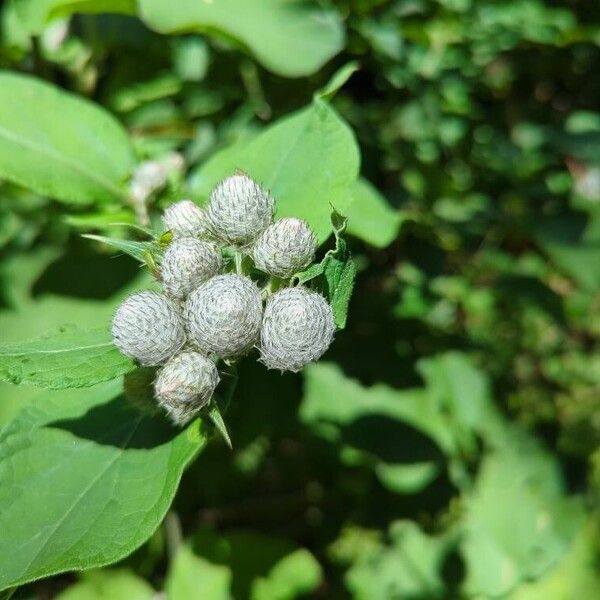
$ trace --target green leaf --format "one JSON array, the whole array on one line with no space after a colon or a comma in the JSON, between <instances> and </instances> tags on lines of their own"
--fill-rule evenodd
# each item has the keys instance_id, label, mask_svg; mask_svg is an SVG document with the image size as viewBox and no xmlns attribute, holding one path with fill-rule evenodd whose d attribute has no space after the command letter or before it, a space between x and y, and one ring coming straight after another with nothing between
<instances>
[{"instance_id":1,"label":"green leaf","mask_svg":"<svg viewBox=\"0 0 600 600\"><path fill-rule=\"evenodd\" d=\"M34 406L27 408L0 433L0 523L1 589L72 569L87 569L107 565L123 558L148 539L162 520L173 498L184 468L205 444L206 438L197 420L185 430L176 430L161 416L149 416L141 413L119 396L122 381L113 381L90 389L50 392Z\"/></svg>"},{"instance_id":2,"label":"green leaf","mask_svg":"<svg viewBox=\"0 0 600 600\"><path fill-rule=\"evenodd\" d=\"M230 590L232 575L231 570L225 566L216 565L194 554L188 546L183 546L179 550L168 572L165 587L168 600L231 600Z\"/></svg>"},{"instance_id":3,"label":"green leaf","mask_svg":"<svg viewBox=\"0 0 600 600\"><path fill-rule=\"evenodd\" d=\"M402 215L396 210L392 209L386 199L366 179L359 179L352 188L352 202L346 210L348 221L348 233L378 248L384 248L393 242L397 237L402 221Z\"/></svg>"},{"instance_id":4,"label":"green leaf","mask_svg":"<svg viewBox=\"0 0 600 600\"><path fill-rule=\"evenodd\" d=\"M354 136L345 122L323 100L316 100L308 107L279 121L248 141L243 140L216 154L194 173L191 182L192 190L196 197L206 199L215 185L224 178L233 174L236 169L241 169L271 190L277 202L277 217L292 216L305 219L322 242L331 234L330 203L343 211L350 201L349 189L356 179L359 165L359 152Z\"/></svg>"},{"instance_id":5,"label":"green leaf","mask_svg":"<svg viewBox=\"0 0 600 600\"><path fill-rule=\"evenodd\" d=\"M251 600L290 600L314 592L322 579L322 571L319 564L312 554L305 549L298 549L287 555L274 565L266 576L257 578L253 583L250 596Z\"/></svg>"},{"instance_id":6,"label":"green leaf","mask_svg":"<svg viewBox=\"0 0 600 600\"><path fill-rule=\"evenodd\" d=\"M534 234L536 240L559 268L563 270L577 282L582 287L591 291L596 291L600 289L600 229L597 225L600 221L600 217L589 219L587 223L577 216L567 216L554 219L544 219L535 227Z\"/></svg>"},{"instance_id":7,"label":"green leaf","mask_svg":"<svg viewBox=\"0 0 600 600\"><path fill-rule=\"evenodd\" d=\"M592 598L600 597L600 574L597 567L598 557L597 540L600 532L597 524L590 518L590 522L585 525L578 534L571 545L568 552L559 565L543 577L535 581L526 583L518 588L510 596L510 600L556 600Z\"/></svg>"},{"instance_id":8,"label":"green leaf","mask_svg":"<svg viewBox=\"0 0 600 600\"><path fill-rule=\"evenodd\" d=\"M24 383L54 389L88 387L120 376L133 368L133 362L118 351L113 344L109 333L105 330L80 330L68 327L47 336L33 341L0 346L0 379L15 384Z\"/></svg>"},{"instance_id":9,"label":"green leaf","mask_svg":"<svg viewBox=\"0 0 600 600\"><path fill-rule=\"evenodd\" d=\"M285 538L270 536L251 531L238 531L218 534L204 528L194 535L194 548L196 555L204 557L212 563L227 566L232 575L232 597L237 598L247 598L251 600L282 600L308 594L317 588L322 578L321 568L315 558L307 550L299 548Z\"/></svg>"},{"instance_id":10,"label":"green leaf","mask_svg":"<svg viewBox=\"0 0 600 600\"><path fill-rule=\"evenodd\" d=\"M445 590L441 575L442 566L451 541L449 537L437 537L424 534L415 523L408 521L397 521L390 526L390 544L371 551L359 557L346 574L345 581L355 600L387 600L391 598L443 598Z\"/></svg>"},{"instance_id":11,"label":"green leaf","mask_svg":"<svg viewBox=\"0 0 600 600\"><path fill-rule=\"evenodd\" d=\"M337 329L343 329L346 324L348 308L354 286L356 274L356 267L347 248L347 244L343 236L348 220L334 210L331 216L331 220L336 240L335 249L328 251L321 262L313 265L306 270L294 276L295 281L301 284L311 281L313 288L317 289L325 295L332 308Z\"/></svg>"},{"instance_id":12,"label":"green leaf","mask_svg":"<svg viewBox=\"0 0 600 600\"><path fill-rule=\"evenodd\" d=\"M0 71L0 176L29 188L37 192L66 202L78 204L103 201L126 200L123 182L129 176L134 165L133 151L126 133L119 123L107 112L86 100L62 91L55 87L31 77Z\"/></svg>"},{"instance_id":13,"label":"green leaf","mask_svg":"<svg viewBox=\"0 0 600 600\"><path fill-rule=\"evenodd\" d=\"M80 581L69 587L63 592L56 596L56 600L152 600L156 593L150 585L143 579L137 576L130 571L124 569L112 570L93 570L83 573Z\"/></svg>"},{"instance_id":14,"label":"green leaf","mask_svg":"<svg viewBox=\"0 0 600 600\"><path fill-rule=\"evenodd\" d=\"M300 412L300 419L320 436L338 445L341 458L347 464L371 467L382 483L395 493L417 492L436 478L446 461L459 468L463 460L476 455L477 449L476 433L497 440L499 436L496 432L499 417L491 401L486 379L460 353L446 353L421 362L418 369L425 375L426 387L398 390L381 384L365 387L346 377L340 368L332 364L323 362L308 366L304 371L305 390ZM457 479L458 486L466 482Z\"/></svg>"},{"instance_id":15,"label":"green leaf","mask_svg":"<svg viewBox=\"0 0 600 600\"><path fill-rule=\"evenodd\" d=\"M69 16L76 13L121 13L134 15L136 11L136 0L18 0L14 2L21 19L31 34L40 34L47 22L53 18Z\"/></svg>"},{"instance_id":16,"label":"green leaf","mask_svg":"<svg viewBox=\"0 0 600 600\"><path fill-rule=\"evenodd\" d=\"M559 562L566 552L576 532L582 524L583 508L579 499L565 496L558 464L531 438L517 431L509 431L504 445L486 456L480 468L474 490L464 497L463 539L461 547L467 571L464 589L468 596L494 597L508 593L519 584L539 577Z\"/></svg>"},{"instance_id":17,"label":"green leaf","mask_svg":"<svg viewBox=\"0 0 600 600\"><path fill-rule=\"evenodd\" d=\"M115 238L110 238L103 236L92 234L82 234L82 237L102 243L121 251L142 263L146 264L148 253L156 259L160 254L160 246L155 242L126 240Z\"/></svg>"},{"instance_id":18,"label":"green leaf","mask_svg":"<svg viewBox=\"0 0 600 600\"><path fill-rule=\"evenodd\" d=\"M216 2L198 2L194 0L179 0L174 4L166 0L139 0L141 17L148 26L162 33L203 32L236 41L242 48L246 48L268 69L283 76L298 77L309 75L315 72L326 62L341 50L344 42L344 33L337 13L299 0L220 0Z\"/></svg>"}]
</instances>

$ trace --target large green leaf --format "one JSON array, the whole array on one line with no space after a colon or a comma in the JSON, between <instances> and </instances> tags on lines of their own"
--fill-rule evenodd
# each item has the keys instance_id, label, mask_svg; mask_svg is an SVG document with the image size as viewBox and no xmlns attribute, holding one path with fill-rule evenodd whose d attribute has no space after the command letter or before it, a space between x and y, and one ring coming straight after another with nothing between
<instances>
[{"instance_id":1,"label":"large green leaf","mask_svg":"<svg viewBox=\"0 0 600 600\"><path fill-rule=\"evenodd\" d=\"M170 567L166 580L165 589L168 600L231 600L230 590L232 574L228 567L214 564L194 554L188 546L183 546L179 550Z\"/></svg>"},{"instance_id":2,"label":"large green leaf","mask_svg":"<svg viewBox=\"0 0 600 600\"><path fill-rule=\"evenodd\" d=\"M122 375L133 368L133 362L121 354L113 345L110 335L106 329L87 331L68 327L48 336L33 341L0 346L0 379L16 384L23 383L54 389L84 387L95 385Z\"/></svg>"},{"instance_id":3,"label":"large green leaf","mask_svg":"<svg viewBox=\"0 0 600 600\"><path fill-rule=\"evenodd\" d=\"M113 117L98 106L31 77L0 71L0 176L62 201L81 204L97 201L124 200L126 194L122 185L134 166L133 150L125 131Z\"/></svg>"},{"instance_id":4,"label":"large green leaf","mask_svg":"<svg viewBox=\"0 0 600 600\"><path fill-rule=\"evenodd\" d=\"M55 600L152 600L155 596L155 591L146 581L129 571L123 569L117 570L93 570L83 573L79 582L71 586L57 596Z\"/></svg>"},{"instance_id":5,"label":"large green leaf","mask_svg":"<svg viewBox=\"0 0 600 600\"><path fill-rule=\"evenodd\" d=\"M393 242L397 235L402 221L401 213L391 207L387 201L374 186L364 179L359 179L352 188L352 201L345 213L348 219L348 232L374 246L380 248L384 248Z\"/></svg>"},{"instance_id":6,"label":"large green leaf","mask_svg":"<svg viewBox=\"0 0 600 600\"><path fill-rule=\"evenodd\" d=\"M582 506L578 499L565 496L561 476L556 462L531 438L516 431L508 430L504 446L487 455L482 464L473 491L464 497L463 541L461 545L466 567L465 593L470 596L495 597L508 593L519 584L539 577L560 561L582 523Z\"/></svg>"},{"instance_id":7,"label":"large green leaf","mask_svg":"<svg viewBox=\"0 0 600 600\"><path fill-rule=\"evenodd\" d=\"M197 421L185 430L176 430L161 416L148 416L133 407L119 395L122 383L118 380L92 388L48 393L33 406L27 408L0 433L0 590L59 572L103 566L121 559L145 541L159 525L174 497L183 469L207 441Z\"/></svg>"},{"instance_id":8,"label":"large green leaf","mask_svg":"<svg viewBox=\"0 0 600 600\"><path fill-rule=\"evenodd\" d=\"M191 182L194 194L200 199L206 199L214 186L237 169L242 169L270 189L277 201L277 217L293 216L305 219L313 229L321 242L331 234L330 214L332 205L342 213L352 199L349 190L357 178L359 165L359 151L354 137L348 126L326 102L317 98L310 106L277 122L252 139L239 142L215 155L196 171Z\"/></svg>"},{"instance_id":9,"label":"large green leaf","mask_svg":"<svg viewBox=\"0 0 600 600\"><path fill-rule=\"evenodd\" d=\"M598 568L599 553L597 546L599 531L598 524L591 520L582 529L575 538L568 552L561 562L545 576L535 581L528 582L518 588L510 596L510 600L570 600L600 598L600 572Z\"/></svg>"},{"instance_id":10,"label":"large green leaf","mask_svg":"<svg viewBox=\"0 0 600 600\"><path fill-rule=\"evenodd\" d=\"M337 13L297 0L214 0L210 2L202 2L194 0L179 0L175 3L165 0L139 0L141 18L152 28L163 33L175 33L196 31L217 34L237 42L247 49L267 68L283 76L296 77L312 74L343 48L344 33Z\"/></svg>"}]
</instances>

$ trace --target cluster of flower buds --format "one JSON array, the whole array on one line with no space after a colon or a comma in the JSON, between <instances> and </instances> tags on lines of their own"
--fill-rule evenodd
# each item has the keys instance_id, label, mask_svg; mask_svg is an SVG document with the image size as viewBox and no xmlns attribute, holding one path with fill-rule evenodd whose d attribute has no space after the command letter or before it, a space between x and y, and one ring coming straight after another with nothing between
<instances>
[{"instance_id":1,"label":"cluster of flower buds","mask_svg":"<svg viewBox=\"0 0 600 600\"><path fill-rule=\"evenodd\" d=\"M112 326L113 341L121 352L144 366L159 367L154 383L154 397L177 425L185 423L209 403L219 382L218 360L232 362L258 347L260 359L268 368L295 372L321 357L331 344L335 328L332 310L324 296L303 286L292 286L293 276L308 267L314 260L317 244L316 237L304 221L294 218L283 218L274 222L275 201L269 193L245 174L236 174L222 181L213 191L205 209L186 199L169 206L163 214L163 223L171 239L159 262L159 274L163 292L143 291L127 298L116 311ZM262 289L253 278L253 274L263 285Z\"/></svg>"}]
</instances>

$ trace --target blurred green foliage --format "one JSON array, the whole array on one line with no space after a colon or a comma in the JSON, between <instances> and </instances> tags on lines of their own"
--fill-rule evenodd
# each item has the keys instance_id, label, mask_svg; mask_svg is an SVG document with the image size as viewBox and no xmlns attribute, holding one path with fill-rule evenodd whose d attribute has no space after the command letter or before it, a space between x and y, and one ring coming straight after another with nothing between
<instances>
[{"instance_id":1,"label":"blurred green foliage","mask_svg":"<svg viewBox=\"0 0 600 600\"><path fill-rule=\"evenodd\" d=\"M203 203L213 183L240 165L268 180L286 215L301 212L320 233L324 253L335 246L328 220L330 202L348 218L349 245L359 274L347 322L324 361L297 376L272 374L250 361L240 365L240 382L226 418L235 449L213 439L185 472L171 511L154 532L162 513L142 487L127 490L121 509L125 523L137 506L154 516L144 532L122 530L122 552L106 551L100 530L95 538L53 522L48 490L55 479L68 496L69 476L108 459L116 474L105 485L127 485L126 474L136 472L151 488L152 476L177 477L200 440L180 435L149 451L164 462L140 467L141 448L119 454L115 446L96 444L83 434L113 418L105 386L49 393L1 382L0 421L10 445L0 447L0 503L12 498L0 535L2 581L24 581L70 568L105 565L150 539L115 567L58 575L17 588L14 597L83 600L152 598L161 589L170 598L281 600L301 597L370 600L450 598L589 599L600 597L600 551L597 508L600 497L600 68L600 5L590 0L340 0L329 3L221 0L210 2L13 0L0 6L0 340L2 351L71 323L85 329L103 329L121 298L150 280L134 261L82 232L126 240L141 217L155 223L160 209L185 195ZM183 159L142 206L134 201L130 182L142 160L162 161L174 151ZM62 555L18 544L26 525L10 516L24 510L36 533L57 526ZM104 561L78 560L77 544L105 556ZM67 448L78 454L74 466L55 464ZM171 471L163 465L172 445L181 455ZM12 458L29 443L27 469ZM31 561L23 578L15 561L26 554ZM75 420L91 407L103 420ZM99 500L109 506L113 498L100 487ZM36 497L49 512L35 511Z\"/></svg>"}]
</instances>

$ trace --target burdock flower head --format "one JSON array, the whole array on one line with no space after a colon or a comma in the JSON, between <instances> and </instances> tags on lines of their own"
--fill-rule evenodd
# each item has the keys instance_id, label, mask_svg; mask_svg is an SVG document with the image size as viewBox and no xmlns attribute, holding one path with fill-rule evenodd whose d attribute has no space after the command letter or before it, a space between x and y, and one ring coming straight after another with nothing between
<instances>
[{"instance_id":1,"label":"burdock flower head","mask_svg":"<svg viewBox=\"0 0 600 600\"><path fill-rule=\"evenodd\" d=\"M254 245L252 253L255 264L257 268L269 274L282 278L288 278L307 267L314 259L317 242L315 235L310 229L305 221L295 218L282 218L271 225L259 236Z\"/></svg>"},{"instance_id":2,"label":"burdock flower head","mask_svg":"<svg viewBox=\"0 0 600 600\"><path fill-rule=\"evenodd\" d=\"M214 362L198 352L184 351L171 359L159 372L154 384L155 396L159 404L176 424L184 424L209 402L219 381L219 375Z\"/></svg>"},{"instance_id":3,"label":"burdock flower head","mask_svg":"<svg viewBox=\"0 0 600 600\"><path fill-rule=\"evenodd\" d=\"M162 364L183 347L185 340L184 322L176 304L161 293L150 291L144 291L128 297L119 307L113 319L112 328L113 342L122 353L134 359L144 366L154 366Z\"/></svg>"},{"instance_id":4,"label":"burdock flower head","mask_svg":"<svg viewBox=\"0 0 600 600\"><path fill-rule=\"evenodd\" d=\"M161 266L160 272L164 290L168 295L178 299L183 299L194 289L202 283L219 272L222 265L222 258L220 250L212 243L192 238L178 238L173 241L165 251Z\"/></svg>"},{"instance_id":5,"label":"burdock flower head","mask_svg":"<svg viewBox=\"0 0 600 600\"><path fill-rule=\"evenodd\" d=\"M262 323L260 345L261 361L269 368L297 372L309 363L319 359L331 344L335 329L334 319L332 309L323 296L303 287L281 289L268 299Z\"/></svg>"},{"instance_id":6,"label":"burdock flower head","mask_svg":"<svg viewBox=\"0 0 600 600\"><path fill-rule=\"evenodd\" d=\"M272 221L275 202L271 195L256 182L245 174L237 174L222 181L212 192L206 211L211 231L219 239L226 243L239 246L244 246L253 242L260 233L265 230Z\"/></svg>"},{"instance_id":7,"label":"burdock flower head","mask_svg":"<svg viewBox=\"0 0 600 600\"><path fill-rule=\"evenodd\" d=\"M256 284L247 277L231 273L214 277L200 286L191 293L186 304L184 313L191 342L204 352L216 354L224 358L239 356L247 352L258 340L262 315L262 303L260 291Z\"/></svg>"}]
</instances>

